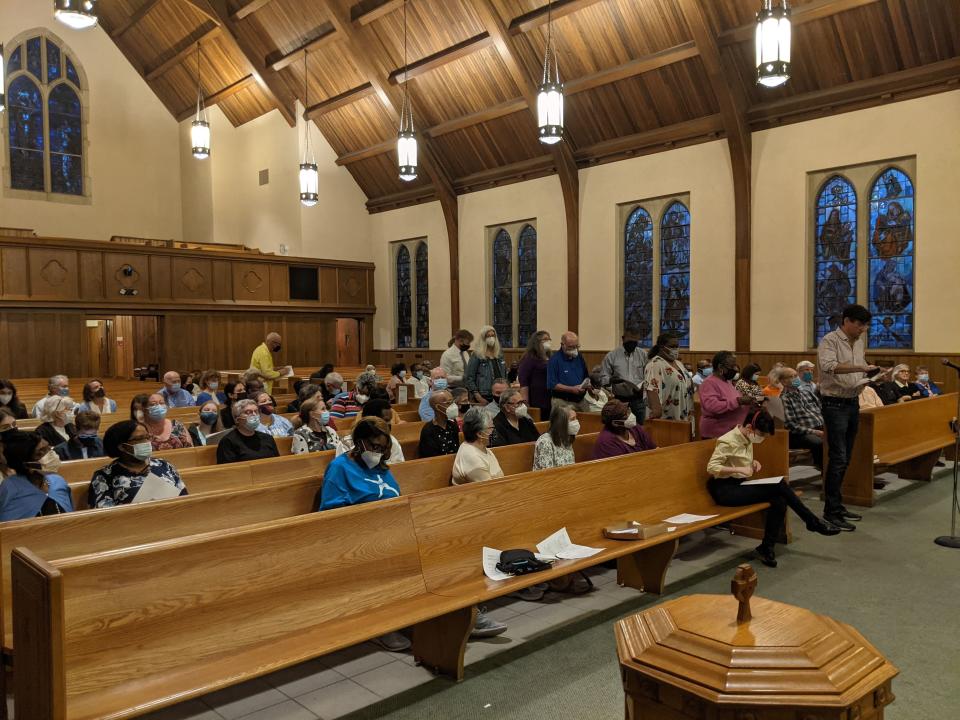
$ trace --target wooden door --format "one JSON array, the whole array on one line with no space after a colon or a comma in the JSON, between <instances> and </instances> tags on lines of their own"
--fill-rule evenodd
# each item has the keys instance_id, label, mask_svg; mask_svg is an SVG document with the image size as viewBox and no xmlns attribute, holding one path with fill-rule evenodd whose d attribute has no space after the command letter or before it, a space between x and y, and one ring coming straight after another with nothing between
<instances>
[{"instance_id":1,"label":"wooden door","mask_svg":"<svg viewBox=\"0 0 960 720\"><path fill-rule=\"evenodd\" d=\"M112 354L113 321L106 319L86 319L85 323L87 339L86 345L88 374L92 377L103 378L115 376L115 371L112 365Z\"/></svg>"},{"instance_id":2,"label":"wooden door","mask_svg":"<svg viewBox=\"0 0 960 720\"><path fill-rule=\"evenodd\" d=\"M336 363L337 367L356 367L360 365L360 346L361 340L360 321L355 318L337 318L337 358Z\"/></svg>"},{"instance_id":3,"label":"wooden door","mask_svg":"<svg viewBox=\"0 0 960 720\"><path fill-rule=\"evenodd\" d=\"M134 363L133 316L116 316L114 320L113 364L114 368L114 376L118 378L129 379L133 378Z\"/></svg>"}]
</instances>

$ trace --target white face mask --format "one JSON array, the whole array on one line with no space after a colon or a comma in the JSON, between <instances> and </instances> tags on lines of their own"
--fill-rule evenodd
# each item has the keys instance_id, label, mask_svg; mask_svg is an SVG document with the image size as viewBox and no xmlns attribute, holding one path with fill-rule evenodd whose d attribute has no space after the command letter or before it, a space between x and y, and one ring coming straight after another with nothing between
<instances>
[{"instance_id":1,"label":"white face mask","mask_svg":"<svg viewBox=\"0 0 960 720\"><path fill-rule=\"evenodd\" d=\"M402 379L406 377L406 372L405 370L401 370L398 374L398 377Z\"/></svg>"},{"instance_id":2,"label":"white face mask","mask_svg":"<svg viewBox=\"0 0 960 720\"><path fill-rule=\"evenodd\" d=\"M133 456L137 459L143 461L149 459L152 454L152 445L148 440L131 445L131 451Z\"/></svg>"},{"instance_id":3,"label":"white face mask","mask_svg":"<svg viewBox=\"0 0 960 720\"><path fill-rule=\"evenodd\" d=\"M365 450L361 454L361 458L368 468L372 469L378 466L382 462L383 453Z\"/></svg>"},{"instance_id":4,"label":"white face mask","mask_svg":"<svg viewBox=\"0 0 960 720\"><path fill-rule=\"evenodd\" d=\"M763 442L765 438L762 436L751 433L749 437L750 442L754 444L759 444Z\"/></svg>"},{"instance_id":5,"label":"white face mask","mask_svg":"<svg viewBox=\"0 0 960 720\"><path fill-rule=\"evenodd\" d=\"M137 410L134 414L137 421L142 423L144 419L144 414L142 410Z\"/></svg>"},{"instance_id":6,"label":"white face mask","mask_svg":"<svg viewBox=\"0 0 960 720\"><path fill-rule=\"evenodd\" d=\"M13 397L12 393L0 393L0 404L6 405L10 403Z\"/></svg>"},{"instance_id":7,"label":"white face mask","mask_svg":"<svg viewBox=\"0 0 960 720\"><path fill-rule=\"evenodd\" d=\"M565 354L570 357L573 358L578 356L579 354L579 349L577 348L573 348L571 349L564 349Z\"/></svg>"},{"instance_id":8,"label":"white face mask","mask_svg":"<svg viewBox=\"0 0 960 720\"><path fill-rule=\"evenodd\" d=\"M624 424L624 428L631 429L637 426L637 420L634 414L631 412L625 420Z\"/></svg>"},{"instance_id":9,"label":"white face mask","mask_svg":"<svg viewBox=\"0 0 960 720\"><path fill-rule=\"evenodd\" d=\"M260 423L260 419L258 415L253 415L244 417L244 422L248 430L255 431L259 427Z\"/></svg>"},{"instance_id":10,"label":"white face mask","mask_svg":"<svg viewBox=\"0 0 960 720\"><path fill-rule=\"evenodd\" d=\"M545 351L549 351L552 350L552 342L548 340L544 341L543 340L542 346Z\"/></svg>"},{"instance_id":11,"label":"white face mask","mask_svg":"<svg viewBox=\"0 0 960 720\"><path fill-rule=\"evenodd\" d=\"M362 394L355 394L355 399L358 404L363 405L369 400L369 396Z\"/></svg>"},{"instance_id":12,"label":"white face mask","mask_svg":"<svg viewBox=\"0 0 960 720\"><path fill-rule=\"evenodd\" d=\"M55 450L50 449L39 461L40 471L44 473L55 473L60 469L61 461Z\"/></svg>"},{"instance_id":13,"label":"white face mask","mask_svg":"<svg viewBox=\"0 0 960 720\"><path fill-rule=\"evenodd\" d=\"M569 435L577 435L580 431L581 428L579 420L571 420L568 424Z\"/></svg>"},{"instance_id":14,"label":"white face mask","mask_svg":"<svg viewBox=\"0 0 960 720\"><path fill-rule=\"evenodd\" d=\"M449 420L453 421L457 419L459 415L459 409L456 404L452 404L446 408L445 413L446 416Z\"/></svg>"},{"instance_id":15,"label":"white face mask","mask_svg":"<svg viewBox=\"0 0 960 720\"><path fill-rule=\"evenodd\" d=\"M522 404L517 406L515 411L517 418L525 418L529 416L527 405Z\"/></svg>"},{"instance_id":16,"label":"white face mask","mask_svg":"<svg viewBox=\"0 0 960 720\"><path fill-rule=\"evenodd\" d=\"M494 337L488 337L485 341L487 347L492 348L496 345L496 338Z\"/></svg>"}]
</instances>

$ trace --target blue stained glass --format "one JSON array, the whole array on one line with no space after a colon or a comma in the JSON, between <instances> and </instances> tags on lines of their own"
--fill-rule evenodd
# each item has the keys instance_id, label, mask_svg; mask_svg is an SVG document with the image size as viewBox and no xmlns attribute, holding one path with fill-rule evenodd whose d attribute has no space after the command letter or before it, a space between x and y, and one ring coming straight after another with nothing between
<instances>
[{"instance_id":1,"label":"blue stained glass","mask_svg":"<svg viewBox=\"0 0 960 720\"><path fill-rule=\"evenodd\" d=\"M397 251L396 264L397 312L397 347L412 347L411 266L410 254L406 247L401 245Z\"/></svg>"},{"instance_id":2,"label":"blue stained glass","mask_svg":"<svg viewBox=\"0 0 960 720\"><path fill-rule=\"evenodd\" d=\"M891 167L883 171L872 186L870 200L870 231L868 281L869 308L873 316L868 337L869 348L910 349L913 343L914 250L915 236L914 187L908 175L899 169Z\"/></svg>"},{"instance_id":3,"label":"blue stained glass","mask_svg":"<svg viewBox=\"0 0 960 720\"><path fill-rule=\"evenodd\" d=\"M502 347L513 347L513 299L512 276L512 244L510 236L506 231L501 229L496 235L493 245L493 326L497 333Z\"/></svg>"},{"instance_id":4,"label":"blue stained glass","mask_svg":"<svg viewBox=\"0 0 960 720\"><path fill-rule=\"evenodd\" d=\"M680 347L689 347L690 311L690 212L682 202L675 201L665 211L661 220L660 332L672 332L679 336Z\"/></svg>"},{"instance_id":5,"label":"blue stained glass","mask_svg":"<svg viewBox=\"0 0 960 720\"><path fill-rule=\"evenodd\" d=\"M26 44L27 50L27 70L31 73L40 81L43 77L42 72L41 37L36 37L28 40Z\"/></svg>"},{"instance_id":6,"label":"blue stained glass","mask_svg":"<svg viewBox=\"0 0 960 720\"><path fill-rule=\"evenodd\" d=\"M78 73L71 59L67 56L66 61L66 76L77 88L81 88L81 85Z\"/></svg>"},{"instance_id":7,"label":"blue stained glass","mask_svg":"<svg viewBox=\"0 0 960 720\"><path fill-rule=\"evenodd\" d=\"M51 192L73 195L83 195L83 179L82 160L80 156L51 153Z\"/></svg>"},{"instance_id":8,"label":"blue stained glass","mask_svg":"<svg viewBox=\"0 0 960 720\"><path fill-rule=\"evenodd\" d=\"M519 300L518 347L525 347L531 336L536 333L537 319L537 232L531 225L526 225L521 231L518 242L518 284Z\"/></svg>"},{"instance_id":9,"label":"blue stained glass","mask_svg":"<svg viewBox=\"0 0 960 720\"><path fill-rule=\"evenodd\" d=\"M416 257L416 313L417 317L416 344L417 348L429 348L429 305L428 250L426 242L422 242L417 246Z\"/></svg>"},{"instance_id":10,"label":"blue stained glass","mask_svg":"<svg viewBox=\"0 0 960 720\"><path fill-rule=\"evenodd\" d=\"M47 82L52 83L61 77L61 55L59 47L53 43L49 39L46 41L47 57Z\"/></svg>"},{"instance_id":11,"label":"blue stained glass","mask_svg":"<svg viewBox=\"0 0 960 720\"><path fill-rule=\"evenodd\" d=\"M624 328L635 328L640 334L640 344L651 345L653 340L653 222L648 212L643 207L637 207L629 216L625 224L624 253Z\"/></svg>"},{"instance_id":12,"label":"blue stained glass","mask_svg":"<svg viewBox=\"0 0 960 720\"><path fill-rule=\"evenodd\" d=\"M816 346L822 337L839 326L842 311L845 306L856 302L857 284L857 198L855 189L850 182L841 176L835 175L828 179L822 186L817 196L814 222L816 230L814 270L815 284L814 293L813 341Z\"/></svg>"},{"instance_id":13,"label":"blue stained glass","mask_svg":"<svg viewBox=\"0 0 960 720\"><path fill-rule=\"evenodd\" d=\"M44 191L44 143L42 101L39 88L27 76L21 75L11 82L8 92L8 134L10 151L11 187L15 189Z\"/></svg>"},{"instance_id":14,"label":"blue stained glass","mask_svg":"<svg viewBox=\"0 0 960 720\"><path fill-rule=\"evenodd\" d=\"M17 46L11 53L7 65L7 73L11 74L22 69L22 46Z\"/></svg>"}]
</instances>

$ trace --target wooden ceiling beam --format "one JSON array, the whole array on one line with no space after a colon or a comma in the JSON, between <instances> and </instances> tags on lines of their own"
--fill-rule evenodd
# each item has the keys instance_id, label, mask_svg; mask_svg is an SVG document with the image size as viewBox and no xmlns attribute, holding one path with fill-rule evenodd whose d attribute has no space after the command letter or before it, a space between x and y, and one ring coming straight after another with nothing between
<instances>
[{"instance_id":1,"label":"wooden ceiling beam","mask_svg":"<svg viewBox=\"0 0 960 720\"><path fill-rule=\"evenodd\" d=\"M164 74L194 54L196 45L201 44L217 36L222 31L218 25L208 22L203 25L196 31L179 43L172 49L173 53L169 58L158 65L145 71L145 78L148 83Z\"/></svg>"},{"instance_id":2,"label":"wooden ceiling beam","mask_svg":"<svg viewBox=\"0 0 960 720\"><path fill-rule=\"evenodd\" d=\"M724 129L722 119L719 113L692 120L658 128L652 130L601 142L580 148L574 155L579 164L588 164L613 156L640 154L648 150L660 151L686 141L701 139L714 139L720 136Z\"/></svg>"},{"instance_id":3,"label":"wooden ceiling beam","mask_svg":"<svg viewBox=\"0 0 960 720\"><path fill-rule=\"evenodd\" d=\"M418 186L410 189L387 195L369 199L366 203L367 210L372 213L385 211L420 203L437 201L435 190L432 186Z\"/></svg>"},{"instance_id":4,"label":"wooden ceiling beam","mask_svg":"<svg viewBox=\"0 0 960 720\"><path fill-rule=\"evenodd\" d=\"M362 85L306 108L304 115L306 119L311 120L362 99L377 94L371 83L367 82Z\"/></svg>"},{"instance_id":5,"label":"wooden ceiling beam","mask_svg":"<svg viewBox=\"0 0 960 720\"><path fill-rule=\"evenodd\" d=\"M664 67L697 56L699 52L694 42L690 41L676 46L629 61L618 66L609 68L578 78L570 80L564 84L564 90L567 95L578 93Z\"/></svg>"},{"instance_id":6,"label":"wooden ceiling beam","mask_svg":"<svg viewBox=\"0 0 960 720\"><path fill-rule=\"evenodd\" d=\"M231 14L231 18L235 21L241 20L247 17L269 4L273 0L252 0L235 11Z\"/></svg>"},{"instance_id":7,"label":"wooden ceiling beam","mask_svg":"<svg viewBox=\"0 0 960 720\"><path fill-rule=\"evenodd\" d=\"M223 37L227 42L241 57L245 58L252 74L261 88L291 127L295 127L296 121L293 108L293 100L289 98L289 92L271 69L267 68L238 33L234 21L231 17L226 0L203 0L209 7L221 24L223 31ZM199 0L191 0L196 4Z\"/></svg>"},{"instance_id":8,"label":"wooden ceiling beam","mask_svg":"<svg viewBox=\"0 0 960 720\"><path fill-rule=\"evenodd\" d=\"M404 0L387 0L371 10L364 12L360 5L354 5L350 11L350 17L352 22L361 26L365 26L386 15L402 8Z\"/></svg>"},{"instance_id":9,"label":"wooden ceiling beam","mask_svg":"<svg viewBox=\"0 0 960 720\"><path fill-rule=\"evenodd\" d=\"M795 26L822 19L847 11L875 3L880 0L814 0L807 4L791 9L791 24ZM721 32L718 37L719 44L723 46L755 40L756 23L754 22Z\"/></svg>"},{"instance_id":10,"label":"wooden ceiling beam","mask_svg":"<svg viewBox=\"0 0 960 720\"><path fill-rule=\"evenodd\" d=\"M440 123L427 129L426 133L432 137L438 137L459 130L512 114L527 109L527 100L522 97L518 97L486 108L480 111L468 114Z\"/></svg>"},{"instance_id":11,"label":"wooden ceiling beam","mask_svg":"<svg viewBox=\"0 0 960 720\"><path fill-rule=\"evenodd\" d=\"M567 292L567 329L576 332L578 328L579 314L579 231L580 209L579 176L569 137L549 147L560 182L566 225L567 276L565 285ZM514 81L526 100L528 110L536 123L536 80L527 73L512 35L500 16L492 0L478 0L474 8ZM561 5L572 12L575 5L577 10L589 3L577 2L565 2L555 3L554 14Z\"/></svg>"},{"instance_id":12,"label":"wooden ceiling beam","mask_svg":"<svg viewBox=\"0 0 960 720\"><path fill-rule=\"evenodd\" d=\"M390 140L356 151L339 156L336 160L337 166L342 166L357 162L389 152L396 148L397 140Z\"/></svg>"},{"instance_id":13,"label":"wooden ceiling beam","mask_svg":"<svg viewBox=\"0 0 960 720\"><path fill-rule=\"evenodd\" d=\"M498 186L502 184L556 173L555 163L553 154L548 153L541 156L481 171L455 179L454 184L459 192L469 192Z\"/></svg>"},{"instance_id":14,"label":"wooden ceiling beam","mask_svg":"<svg viewBox=\"0 0 960 720\"><path fill-rule=\"evenodd\" d=\"M712 0L679 0L679 8L690 30L709 80L720 107L720 114L730 154L734 194L735 244L734 250L735 330L735 350L746 353L750 350L751 328L751 260L752 246L751 223L752 199L752 136L746 120L746 100L740 87L725 70L718 40L711 29L702 3Z\"/></svg>"},{"instance_id":15,"label":"wooden ceiling beam","mask_svg":"<svg viewBox=\"0 0 960 720\"><path fill-rule=\"evenodd\" d=\"M218 25L221 25L221 20L217 13L213 9L210 4L210 0L181 0L191 6L196 10L204 15L209 19L213 21Z\"/></svg>"},{"instance_id":16,"label":"wooden ceiling beam","mask_svg":"<svg viewBox=\"0 0 960 720\"><path fill-rule=\"evenodd\" d=\"M142 20L159 4L160 0L146 0L146 2L142 5L129 17L121 24L109 32L109 37L115 41L119 40L123 35L135 26Z\"/></svg>"},{"instance_id":17,"label":"wooden ceiling beam","mask_svg":"<svg viewBox=\"0 0 960 720\"><path fill-rule=\"evenodd\" d=\"M219 104L222 100L226 99L245 89L256 82L254 76L250 74L205 98L204 101L205 105L209 107ZM195 106L191 106L182 110L177 116L177 120L181 122L193 116L195 112Z\"/></svg>"},{"instance_id":18,"label":"wooden ceiling beam","mask_svg":"<svg viewBox=\"0 0 960 720\"><path fill-rule=\"evenodd\" d=\"M492 41L488 34L484 32L424 58L409 65L407 69L399 68L391 72L389 76L390 83L395 85L420 76L492 45Z\"/></svg>"},{"instance_id":19,"label":"wooden ceiling beam","mask_svg":"<svg viewBox=\"0 0 960 720\"><path fill-rule=\"evenodd\" d=\"M331 22L326 22L313 31L313 39L301 45L295 49L285 54L280 54L276 60L269 56L265 59L265 64L277 72L302 59L305 52L314 52L329 43L340 39Z\"/></svg>"},{"instance_id":20,"label":"wooden ceiling beam","mask_svg":"<svg viewBox=\"0 0 960 720\"><path fill-rule=\"evenodd\" d=\"M548 10L554 20L576 12L599 2L599 0L554 0L550 9L549 4L513 19L509 25L509 35L517 35L528 32L546 23L548 18Z\"/></svg>"},{"instance_id":21,"label":"wooden ceiling beam","mask_svg":"<svg viewBox=\"0 0 960 720\"><path fill-rule=\"evenodd\" d=\"M945 89L960 83L960 57L958 57L877 77L755 105L747 111L747 120L752 124L776 124L785 118L807 115L811 113L833 111L838 108L877 99L892 99L901 94L910 94L922 89L941 86Z\"/></svg>"}]
</instances>

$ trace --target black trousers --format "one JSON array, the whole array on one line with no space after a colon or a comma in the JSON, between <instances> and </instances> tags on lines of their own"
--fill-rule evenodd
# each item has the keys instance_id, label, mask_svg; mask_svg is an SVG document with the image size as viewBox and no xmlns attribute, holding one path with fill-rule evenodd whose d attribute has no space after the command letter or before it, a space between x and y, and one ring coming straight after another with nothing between
<instances>
[{"instance_id":1,"label":"black trousers","mask_svg":"<svg viewBox=\"0 0 960 720\"><path fill-rule=\"evenodd\" d=\"M817 521L817 517L796 495L784 479L777 484L753 485L742 486L740 479L734 478L721 479L713 478L708 481L708 490L717 504L734 507L766 502L770 504L766 517L763 545L772 548L780 534L788 505L808 525Z\"/></svg>"},{"instance_id":2,"label":"black trousers","mask_svg":"<svg viewBox=\"0 0 960 720\"><path fill-rule=\"evenodd\" d=\"M809 433L795 433L791 432L789 438L789 447L792 449L808 449L811 453L815 467L822 472L823 468L823 437Z\"/></svg>"},{"instance_id":3,"label":"black trousers","mask_svg":"<svg viewBox=\"0 0 960 720\"><path fill-rule=\"evenodd\" d=\"M842 502L842 485L852 452L859 425L859 398L840 398L824 396L822 402L825 430L828 446L828 467L824 478L825 516L836 515L845 509Z\"/></svg>"}]
</instances>

